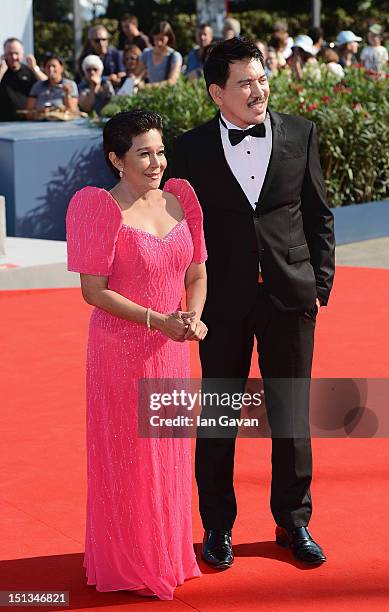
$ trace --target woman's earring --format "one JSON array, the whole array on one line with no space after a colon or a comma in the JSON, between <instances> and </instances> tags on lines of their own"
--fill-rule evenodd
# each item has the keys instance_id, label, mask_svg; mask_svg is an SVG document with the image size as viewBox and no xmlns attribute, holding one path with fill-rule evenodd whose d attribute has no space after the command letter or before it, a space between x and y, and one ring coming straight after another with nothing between
<instances>
[{"instance_id":1,"label":"woman's earring","mask_svg":"<svg viewBox=\"0 0 389 612\"><path fill-rule=\"evenodd\" d=\"M123 176L123 171L121 170L120 169L119 174L120 178L124 177Z\"/></svg>"}]
</instances>

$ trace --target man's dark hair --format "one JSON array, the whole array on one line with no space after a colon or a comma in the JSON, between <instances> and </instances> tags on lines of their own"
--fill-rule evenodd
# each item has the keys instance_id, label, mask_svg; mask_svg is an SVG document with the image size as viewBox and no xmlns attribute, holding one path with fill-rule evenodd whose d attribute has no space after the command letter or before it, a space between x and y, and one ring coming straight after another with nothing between
<instances>
[{"instance_id":1,"label":"man's dark hair","mask_svg":"<svg viewBox=\"0 0 389 612\"><path fill-rule=\"evenodd\" d=\"M318 27L313 27L308 30L308 37L309 35L313 42L313 44L315 44L321 39L319 38L324 38L324 32L322 28Z\"/></svg>"},{"instance_id":2,"label":"man's dark hair","mask_svg":"<svg viewBox=\"0 0 389 612\"><path fill-rule=\"evenodd\" d=\"M126 21L129 21L135 25L137 27L139 26L139 22L137 16L134 15L129 13L125 13L121 16L120 21L122 23Z\"/></svg>"},{"instance_id":3,"label":"man's dark hair","mask_svg":"<svg viewBox=\"0 0 389 612\"><path fill-rule=\"evenodd\" d=\"M196 27L196 29L200 31L206 28L208 28L213 29L211 25L209 23L203 22L204 23L199 23Z\"/></svg>"},{"instance_id":4,"label":"man's dark hair","mask_svg":"<svg viewBox=\"0 0 389 612\"><path fill-rule=\"evenodd\" d=\"M231 39L227 40L211 45L204 64L204 76L208 92L211 84L216 84L224 89L230 73L230 65L236 61L245 60L259 60L265 69L265 61L263 55L254 42L248 39L235 37Z\"/></svg>"},{"instance_id":5,"label":"man's dark hair","mask_svg":"<svg viewBox=\"0 0 389 612\"><path fill-rule=\"evenodd\" d=\"M161 116L156 113L139 109L135 109L131 111L121 112L113 116L106 124L103 131L103 145L106 162L108 166L116 177L119 178L119 172L112 163L109 158L109 153L114 152L120 160L122 159L131 147L134 137L147 132L153 129L157 129L162 135L163 125Z\"/></svg>"},{"instance_id":6,"label":"man's dark hair","mask_svg":"<svg viewBox=\"0 0 389 612\"><path fill-rule=\"evenodd\" d=\"M9 37L11 38L7 38L4 42L3 45L4 51L6 47L6 46L11 43L16 42L23 46L23 44L21 40L15 37Z\"/></svg>"}]
</instances>

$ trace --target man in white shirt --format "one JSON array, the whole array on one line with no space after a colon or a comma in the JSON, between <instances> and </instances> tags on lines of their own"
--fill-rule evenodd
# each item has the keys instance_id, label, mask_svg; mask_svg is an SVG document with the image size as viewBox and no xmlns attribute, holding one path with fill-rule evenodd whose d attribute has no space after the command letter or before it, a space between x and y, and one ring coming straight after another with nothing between
<instances>
[{"instance_id":1,"label":"man in white shirt","mask_svg":"<svg viewBox=\"0 0 389 612\"><path fill-rule=\"evenodd\" d=\"M245 193L247 198L254 210L265 178L272 150L272 131L270 117L267 115L264 122L266 129L266 134L263 139L248 135L241 142L233 147L228 137L228 131L236 127L225 117L221 113L220 122L222 127L221 132L221 136L224 152L227 162ZM261 158L261 163L259 167L257 160Z\"/></svg>"},{"instance_id":2,"label":"man in white shirt","mask_svg":"<svg viewBox=\"0 0 389 612\"><path fill-rule=\"evenodd\" d=\"M172 176L186 178L197 193L204 215L204 229L207 248L207 298L202 317L209 331L199 348L202 367L204 392L243 392L250 369L254 340L259 344L259 365L264 383L267 412L272 435L272 474L271 509L276 525L277 544L290 547L297 560L307 564L319 564L326 560L323 550L313 539L307 528L312 509L311 493L312 463L309 429L309 390L316 318L319 307L327 304L334 276L334 249L333 216L327 205L323 176L321 172L315 124L305 119L273 112L268 109L269 89L263 56L253 41L234 38L214 45L204 65L204 74L209 94L219 109L214 119L178 137L173 150ZM199 427L196 451L196 475L204 534L202 557L215 569L226 569L233 564L232 529L237 511L233 480L236 429L233 425L221 432ZM218 415L210 407L202 405L204 417ZM294 425L298 423L304 435L295 434ZM237 411L230 406L225 409L230 417Z\"/></svg>"}]
</instances>

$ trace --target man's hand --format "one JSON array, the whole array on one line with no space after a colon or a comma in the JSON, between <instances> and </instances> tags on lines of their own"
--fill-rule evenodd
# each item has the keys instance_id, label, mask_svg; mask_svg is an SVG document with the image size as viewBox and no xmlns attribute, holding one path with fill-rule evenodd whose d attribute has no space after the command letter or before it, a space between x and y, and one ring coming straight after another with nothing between
<instances>
[{"instance_id":1,"label":"man's hand","mask_svg":"<svg viewBox=\"0 0 389 612\"><path fill-rule=\"evenodd\" d=\"M30 54L26 56L26 61L29 68L33 71L35 71L36 66L37 68L37 63L35 57L31 54Z\"/></svg>"},{"instance_id":2,"label":"man's hand","mask_svg":"<svg viewBox=\"0 0 389 612\"><path fill-rule=\"evenodd\" d=\"M0 59L0 79L1 79L3 75L4 75L8 68L7 64L5 60L4 55L2 55Z\"/></svg>"},{"instance_id":3,"label":"man's hand","mask_svg":"<svg viewBox=\"0 0 389 612\"><path fill-rule=\"evenodd\" d=\"M316 304L318 309L318 313L319 312L321 305L319 298L316 298Z\"/></svg>"}]
</instances>

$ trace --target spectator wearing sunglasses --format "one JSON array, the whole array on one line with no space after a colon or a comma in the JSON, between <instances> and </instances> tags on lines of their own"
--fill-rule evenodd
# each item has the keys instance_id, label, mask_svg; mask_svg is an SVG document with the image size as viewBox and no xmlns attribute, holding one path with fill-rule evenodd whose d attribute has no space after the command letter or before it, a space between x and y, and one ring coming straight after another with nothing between
<instances>
[{"instance_id":1,"label":"spectator wearing sunglasses","mask_svg":"<svg viewBox=\"0 0 389 612\"><path fill-rule=\"evenodd\" d=\"M101 25L97 25L90 28L88 34L88 41L84 50L79 59L79 65L82 66L82 63L86 56L93 54L99 57L103 64L103 76L107 77L115 88L119 86L122 78L125 74L124 67L120 51L113 47L109 46L109 34L106 28ZM82 77L82 71L80 71Z\"/></svg>"},{"instance_id":2,"label":"spectator wearing sunglasses","mask_svg":"<svg viewBox=\"0 0 389 612\"><path fill-rule=\"evenodd\" d=\"M84 77L78 86L79 96L79 106L81 110L88 113L94 110L98 115L101 110L110 100L115 93L112 84L107 77L102 76L104 67L100 58L95 55L89 55L82 61L82 68Z\"/></svg>"}]
</instances>

